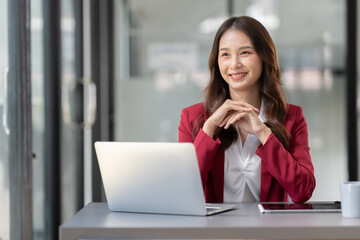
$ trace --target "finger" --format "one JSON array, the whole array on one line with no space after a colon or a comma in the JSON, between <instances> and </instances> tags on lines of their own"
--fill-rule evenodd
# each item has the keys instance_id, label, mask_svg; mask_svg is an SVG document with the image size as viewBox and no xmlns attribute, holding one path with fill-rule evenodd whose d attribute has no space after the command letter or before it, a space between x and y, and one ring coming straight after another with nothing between
<instances>
[{"instance_id":1,"label":"finger","mask_svg":"<svg viewBox=\"0 0 360 240\"><path fill-rule=\"evenodd\" d=\"M243 112L244 113L240 113L235 116L231 119L230 119L229 123L231 124L234 124L241 119L246 117L250 114L249 113Z\"/></svg>"},{"instance_id":2,"label":"finger","mask_svg":"<svg viewBox=\"0 0 360 240\"><path fill-rule=\"evenodd\" d=\"M212 120L216 126L221 126L221 124L227 116L232 110L230 111L224 106L220 106L210 117L209 119L213 119Z\"/></svg>"},{"instance_id":3,"label":"finger","mask_svg":"<svg viewBox=\"0 0 360 240\"><path fill-rule=\"evenodd\" d=\"M232 125L229 120L224 127L224 129L227 129Z\"/></svg>"},{"instance_id":4,"label":"finger","mask_svg":"<svg viewBox=\"0 0 360 240\"><path fill-rule=\"evenodd\" d=\"M226 129L232 124L233 124L240 119L243 115L237 115L241 113L242 113L246 114L244 116L247 114L252 113L254 113L254 110L252 109L245 108L240 111L236 111L232 110L233 111L228 112L228 114L222 121L219 125L219 127L224 127L226 125ZM233 119L237 116L239 116L237 120L235 120ZM231 124L227 124L228 122Z\"/></svg>"},{"instance_id":5,"label":"finger","mask_svg":"<svg viewBox=\"0 0 360 240\"><path fill-rule=\"evenodd\" d=\"M227 121L224 127L224 129L228 129L232 124L231 125L230 121Z\"/></svg>"},{"instance_id":6,"label":"finger","mask_svg":"<svg viewBox=\"0 0 360 240\"><path fill-rule=\"evenodd\" d=\"M226 111L229 112L243 112L256 111L255 109L246 107L245 106L241 106L233 104L229 104L228 106L227 104Z\"/></svg>"},{"instance_id":7,"label":"finger","mask_svg":"<svg viewBox=\"0 0 360 240\"><path fill-rule=\"evenodd\" d=\"M252 109L258 112L259 110L259 109L250 104L246 103L241 103L240 105L244 107Z\"/></svg>"},{"instance_id":8,"label":"finger","mask_svg":"<svg viewBox=\"0 0 360 240\"><path fill-rule=\"evenodd\" d=\"M219 109L217 109L213 116L213 117L217 118L216 123L217 121L217 126L222 127L224 127L231 117L232 116L237 113L242 112L257 112L258 114L259 110L258 109L249 104L231 100L228 99L223 105L221 105ZM229 127L228 125L227 128Z\"/></svg>"},{"instance_id":9,"label":"finger","mask_svg":"<svg viewBox=\"0 0 360 240\"><path fill-rule=\"evenodd\" d=\"M225 125L234 114L236 114L236 112L231 112L233 113L230 113L226 116L225 117L219 125L219 127L221 127L225 126Z\"/></svg>"},{"instance_id":10,"label":"finger","mask_svg":"<svg viewBox=\"0 0 360 240\"><path fill-rule=\"evenodd\" d=\"M248 111L252 110L256 112L259 112L259 110L251 105L250 104L240 103L229 103L228 105L227 103L227 108L228 112L230 110L234 110L239 112L244 111Z\"/></svg>"},{"instance_id":11,"label":"finger","mask_svg":"<svg viewBox=\"0 0 360 240\"><path fill-rule=\"evenodd\" d=\"M224 128L227 129L233 124L231 123L235 121L232 121L240 114L242 113L235 113L237 114L233 114L228 120L225 124Z\"/></svg>"},{"instance_id":12,"label":"finger","mask_svg":"<svg viewBox=\"0 0 360 240\"><path fill-rule=\"evenodd\" d=\"M229 99L228 99L223 103L228 104L235 104L241 106L249 107L253 107L255 108L254 106L246 102L240 101Z\"/></svg>"},{"instance_id":13,"label":"finger","mask_svg":"<svg viewBox=\"0 0 360 240\"><path fill-rule=\"evenodd\" d=\"M226 129L230 127L230 126L234 124L241 119L247 116L249 114L246 112L241 112L243 113L239 113L235 115L230 119L229 120L224 127Z\"/></svg>"},{"instance_id":14,"label":"finger","mask_svg":"<svg viewBox=\"0 0 360 240\"><path fill-rule=\"evenodd\" d=\"M223 125L224 129L228 129L229 128L231 124L229 123L230 121L233 117L234 116L230 117L227 121L224 121Z\"/></svg>"}]
</instances>

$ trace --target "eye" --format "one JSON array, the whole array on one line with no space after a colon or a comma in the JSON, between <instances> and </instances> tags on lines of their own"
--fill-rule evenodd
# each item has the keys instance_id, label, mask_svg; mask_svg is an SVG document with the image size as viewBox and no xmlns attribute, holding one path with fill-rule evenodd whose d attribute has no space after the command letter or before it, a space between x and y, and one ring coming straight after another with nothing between
<instances>
[{"instance_id":1,"label":"eye","mask_svg":"<svg viewBox=\"0 0 360 240\"><path fill-rule=\"evenodd\" d=\"M223 54L222 52L220 56L224 56L225 57L229 56L229 54L225 52Z\"/></svg>"},{"instance_id":2,"label":"eye","mask_svg":"<svg viewBox=\"0 0 360 240\"><path fill-rule=\"evenodd\" d=\"M247 55L251 53L248 51L243 51L243 53L242 51L240 55Z\"/></svg>"}]
</instances>

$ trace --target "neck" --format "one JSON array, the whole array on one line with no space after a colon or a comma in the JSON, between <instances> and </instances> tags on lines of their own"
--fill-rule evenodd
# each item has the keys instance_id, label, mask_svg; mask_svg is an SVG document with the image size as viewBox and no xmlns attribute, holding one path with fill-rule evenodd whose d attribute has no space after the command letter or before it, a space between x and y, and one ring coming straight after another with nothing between
<instances>
[{"instance_id":1,"label":"neck","mask_svg":"<svg viewBox=\"0 0 360 240\"><path fill-rule=\"evenodd\" d=\"M244 102L249 104L259 109L260 109L261 105L261 100L259 91L253 92L245 91L247 92L231 92L230 95L232 100L237 101Z\"/></svg>"}]
</instances>

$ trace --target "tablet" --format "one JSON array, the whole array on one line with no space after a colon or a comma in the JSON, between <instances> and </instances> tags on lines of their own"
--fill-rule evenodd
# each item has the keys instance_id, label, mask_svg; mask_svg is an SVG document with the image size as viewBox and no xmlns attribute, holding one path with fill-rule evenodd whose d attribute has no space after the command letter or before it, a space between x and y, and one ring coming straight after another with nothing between
<instances>
[{"instance_id":1,"label":"tablet","mask_svg":"<svg viewBox=\"0 0 360 240\"><path fill-rule=\"evenodd\" d=\"M261 213L299 213L310 212L308 213L317 212L341 212L341 203L336 201L337 202L309 202L301 204L293 203L264 203L258 204L259 209Z\"/></svg>"}]
</instances>

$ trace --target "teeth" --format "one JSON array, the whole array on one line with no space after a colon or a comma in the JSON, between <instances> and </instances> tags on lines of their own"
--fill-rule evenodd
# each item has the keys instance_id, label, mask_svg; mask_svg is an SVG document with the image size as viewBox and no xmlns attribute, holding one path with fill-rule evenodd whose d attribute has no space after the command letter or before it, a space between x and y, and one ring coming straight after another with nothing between
<instances>
[{"instance_id":1,"label":"teeth","mask_svg":"<svg viewBox=\"0 0 360 240\"><path fill-rule=\"evenodd\" d=\"M231 76L235 77L239 77L244 76L248 73L241 73L239 74L231 74Z\"/></svg>"}]
</instances>

